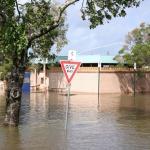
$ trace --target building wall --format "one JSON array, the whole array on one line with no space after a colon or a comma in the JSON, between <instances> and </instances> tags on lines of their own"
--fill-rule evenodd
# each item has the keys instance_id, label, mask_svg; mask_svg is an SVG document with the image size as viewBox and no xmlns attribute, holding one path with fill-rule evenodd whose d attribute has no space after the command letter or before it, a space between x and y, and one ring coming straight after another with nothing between
<instances>
[{"instance_id":1,"label":"building wall","mask_svg":"<svg viewBox=\"0 0 150 150\"><path fill-rule=\"evenodd\" d=\"M118 77L116 74L117 73L101 73L100 76L101 77L100 84L100 89L101 93L121 93L120 84Z\"/></svg>"},{"instance_id":2,"label":"building wall","mask_svg":"<svg viewBox=\"0 0 150 150\"><path fill-rule=\"evenodd\" d=\"M74 77L71 83L71 91L74 92L80 92L97 93L98 91L98 73L77 73ZM124 83L120 83L120 79L119 79L117 74L115 73L100 73L99 88L99 92L102 93L119 93L123 92L120 85ZM58 87L58 90L64 89L65 90L67 83L66 79L65 78L62 73L49 73L50 80L49 87L50 90L56 90ZM129 86L129 88L132 93L132 90ZM130 76L131 74L127 75ZM127 82L126 84L128 85ZM125 88L124 91L126 90Z\"/></svg>"},{"instance_id":3,"label":"building wall","mask_svg":"<svg viewBox=\"0 0 150 150\"><path fill-rule=\"evenodd\" d=\"M45 77L43 72L37 73L36 74L36 70L35 72L31 72L30 79L30 83L31 89L48 89L49 87L49 77L47 76Z\"/></svg>"},{"instance_id":4,"label":"building wall","mask_svg":"<svg viewBox=\"0 0 150 150\"><path fill-rule=\"evenodd\" d=\"M100 83L99 81L100 88L100 93L129 93L134 91L134 74L133 70L119 70L109 69L109 71L107 67L107 69L103 69L100 73ZM97 93L98 91L98 72L97 68L80 68L80 70L75 75L71 83L71 91L74 92L80 92ZM53 69L47 72L47 86L49 90L58 91L66 91L67 86L67 82L61 70L61 69ZM136 73L135 78L135 86L136 92L150 92L150 72L145 72L143 73ZM42 87L40 84L41 73L40 73L37 78L37 84L39 84L41 88ZM34 76L36 75L31 75L31 82L35 81Z\"/></svg>"}]
</instances>

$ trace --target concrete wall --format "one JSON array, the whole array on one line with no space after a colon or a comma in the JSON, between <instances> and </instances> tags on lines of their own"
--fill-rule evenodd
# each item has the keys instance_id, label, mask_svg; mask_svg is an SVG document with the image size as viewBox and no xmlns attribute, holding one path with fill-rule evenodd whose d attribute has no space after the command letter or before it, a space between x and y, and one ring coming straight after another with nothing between
<instances>
[{"instance_id":1,"label":"concrete wall","mask_svg":"<svg viewBox=\"0 0 150 150\"><path fill-rule=\"evenodd\" d=\"M34 72L31 72L30 79L30 85L32 89L37 89L35 88L40 89L48 89L49 87L49 77L47 76L45 77L43 72L38 73Z\"/></svg>"},{"instance_id":2,"label":"concrete wall","mask_svg":"<svg viewBox=\"0 0 150 150\"><path fill-rule=\"evenodd\" d=\"M118 73L106 73L108 72L104 73L100 73L100 93L128 93L133 92L134 86L134 74L132 73L122 73L124 72ZM80 92L97 93L98 91L98 73L77 73L73 79L71 83L71 91L74 92ZM65 90L66 88L67 82L63 74L63 73L58 72L52 73L53 72L49 73L49 89L52 90L57 90L55 89L61 90ZM144 73L142 76L138 75L135 76L135 82L136 92L150 92L150 73Z\"/></svg>"},{"instance_id":3,"label":"concrete wall","mask_svg":"<svg viewBox=\"0 0 150 150\"><path fill-rule=\"evenodd\" d=\"M124 69L126 70L115 68L102 68L102 69L100 73L100 83L99 81L100 89L100 93L129 93L134 91L134 71L130 69ZM97 67L81 67L74 77L71 83L71 91L74 92L80 92L97 93L98 91L98 71ZM65 77L64 76L62 71L61 68L52 68L51 70L47 71L46 83L46 87L50 90L59 91L65 91L67 86L67 82ZM136 92L150 92L150 71L146 71L142 73L136 73L135 78L135 88ZM41 78L43 78L43 74L41 73L37 74L37 83L35 83L35 77L36 77L35 73L31 73L31 85L37 85L42 88L44 86L39 82L41 82Z\"/></svg>"}]
</instances>

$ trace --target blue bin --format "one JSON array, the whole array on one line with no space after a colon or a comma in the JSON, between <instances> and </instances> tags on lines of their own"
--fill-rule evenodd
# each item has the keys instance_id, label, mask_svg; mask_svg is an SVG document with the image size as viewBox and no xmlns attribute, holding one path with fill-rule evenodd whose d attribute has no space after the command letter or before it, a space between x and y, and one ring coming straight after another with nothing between
<instances>
[{"instance_id":1,"label":"blue bin","mask_svg":"<svg viewBox=\"0 0 150 150\"><path fill-rule=\"evenodd\" d=\"M25 72L24 77L24 82L22 88L22 92L29 93L30 91L30 72Z\"/></svg>"}]
</instances>

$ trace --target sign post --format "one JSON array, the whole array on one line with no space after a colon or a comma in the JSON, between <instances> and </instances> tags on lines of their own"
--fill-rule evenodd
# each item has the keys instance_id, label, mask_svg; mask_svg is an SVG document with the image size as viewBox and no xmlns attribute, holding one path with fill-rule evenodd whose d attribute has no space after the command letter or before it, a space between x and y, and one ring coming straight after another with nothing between
<instances>
[{"instance_id":1,"label":"sign post","mask_svg":"<svg viewBox=\"0 0 150 150\"><path fill-rule=\"evenodd\" d=\"M99 59L98 66L98 108L100 104L100 77L101 65L101 61Z\"/></svg>"},{"instance_id":2,"label":"sign post","mask_svg":"<svg viewBox=\"0 0 150 150\"><path fill-rule=\"evenodd\" d=\"M67 101L66 116L65 129L67 129L68 119L69 102L70 100L70 91L71 81L76 73L78 69L80 66L81 62L75 61L71 61L69 60L65 61L67 60L62 60L60 61L61 67L68 83L67 84L68 91L67 96Z\"/></svg>"},{"instance_id":3,"label":"sign post","mask_svg":"<svg viewBox=\"0 0 150 150\"><path fill-rule=\"evenodd\" d=\"M65 129L67 129L68 119L68 114L69 108L70 94L70 88L71 84L69 82L67 85L67 90L68 88L67 92L68 90L67 95L67 103L66 110L65 123Z\"/></svg>"},{"instance_id":4,"label":"sign post","mask_svg":"<svg viewBox=\"0 0 150 150\"><path fill-rule=\"evenodd\" d=\"M136 68L136 63L134 62L134 98L135 96L136 85L135 84L136 84L135 81L136 76L136 72L137 66Z\"/></svg>"}]
</instances>

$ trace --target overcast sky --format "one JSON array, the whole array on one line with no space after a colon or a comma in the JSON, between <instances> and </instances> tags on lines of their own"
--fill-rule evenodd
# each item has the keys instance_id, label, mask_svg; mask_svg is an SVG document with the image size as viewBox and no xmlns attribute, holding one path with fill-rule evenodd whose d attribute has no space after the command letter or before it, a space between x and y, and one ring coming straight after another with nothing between
<instances>
[{"instance_id":1,"label":"overcast sky","mask_svg":"<svg viewBox=\"0 0 150 150\"><path fill-rule=\"evenodd\" d=\"M127 10L127 16L123 18L116 18L110 21L110 23L107 23L101 26L99 26L95 29L89 29L88 24L87 22L83 21L82 22L80 11L80 4L75 5L70 7L68 10L68 19L67 21L69 25L69 28L67 34L68 43L63 49L60 54L61 55L66 55L68 54L68 50L76 50L78 54L86 55L88 54L92 55L93 54L105 55L107 54L111 55L115 55L122 46L124 42L125 38L125 35L133 29L139 26L141 22L143 22L150 23L150 0L144 0L138 8L131 8Z\"/></svg>"}]
</instances>

